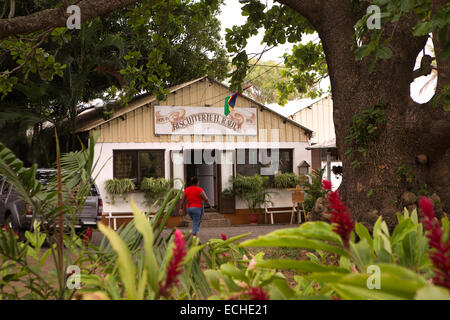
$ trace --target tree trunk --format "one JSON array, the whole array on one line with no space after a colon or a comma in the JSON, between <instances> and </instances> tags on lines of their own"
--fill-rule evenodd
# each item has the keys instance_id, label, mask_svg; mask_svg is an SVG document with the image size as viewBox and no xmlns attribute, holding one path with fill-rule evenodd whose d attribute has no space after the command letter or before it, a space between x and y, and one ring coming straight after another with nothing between
<instances>
[{"instance_id":1,"label":"tree trunk","mask_svg":"<svg viewBox=\"0 0 450 320\"><path fill-rule=\"evenodd\" d=\"M359 154L357 145L346 144L344 140L347 135L353 113L339 111L345 108L352 108L358 110L357 106L364 107L371 106L380 102L380 97L374 96L371 91L361 90L358 96L357 102L348 103L333 96L333 100L336 112L334 118L339 155L343 161L343 180L340 190L341 194L348 204L355 220L372 225L380 213L391 228L397 223L396 212L402 211L404 207L410 204L402 200L402 195L408 191L418 195L438 193L445 211L449 213L449 172L444 159L449 139L440 139L435 135L426 132L430 127L430 112L425 110L432 108L429 104L420 106L410 103L409 98L394 97L383 99L387 103L386 110L386 124L374 132L374 140L369 143L368 151L364 154ZM387 83L386 90L396 92L397 86ZM350 148L354 151L352 156L346 156L345 151ZM355 160L359 162L355 168L351 163ZM404 105L408 106L406 113Z\"/></svg>"},{"instance_id":2,"label":"tree trunk","mask_svg":"<svg viewBox=\"0 0 450 320\"><path fill-rule=\"evenodd\" d=\"M403 210L405 200L401 196L406 192L424 193L427 187L429 196L436 192L445 212L450 212L450 175L445 160L445 153L450 147L450 113L444 111L441 102L434 109L431 102L420 104L413 101L410 95L410 84L413 80L413 73L417 56L426 44L427 37L413 37L412 28L420 21L412 14L402 18L400 23L383 25L381 43L386 39L390 40L387 45L393 51L392 58L385 60L378 60L373 72L368 72L372 57L368 57L356 62L354 51L357 46L354 36L354 23L366 12L356 12L350 1L334 0L320 1L281 1L307 18L319 33L325 52L331 84L337 147L343 163L343 179L340 189L340 194L347 203L355 221L361 222L370 227L381 214L391 229L396 225L397 219L395 213ZM387 104L384 109L386 121L370 135L370 140L367 144L367 151L364 155L358 151L361 146L354 143L345 143L345 139L349 134L353 116L383 102ZM440 58L441 49L444 45L439 43L437 35L433 35L433 39L438 71L437 93L450 83L450 57L445 60ZM432 14L444 4L446 0L434 0ZM353 156L345 155L348 149L352 150ZM355 168L351 165L356 159L359 164Z\"/></svg>"}]
</instances>

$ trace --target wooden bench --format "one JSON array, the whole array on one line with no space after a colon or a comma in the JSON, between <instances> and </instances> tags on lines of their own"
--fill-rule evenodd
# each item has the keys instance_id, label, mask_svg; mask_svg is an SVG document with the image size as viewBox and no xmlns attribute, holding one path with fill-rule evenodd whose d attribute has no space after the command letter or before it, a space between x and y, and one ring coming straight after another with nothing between
<instances>
[{"instance_id":1,"label":"wooden bench","mask_svg":"<svg viewBox=\"0 0 450 320\"><path fill-rule=\"evenodd\" d=\"M274 224L273 215L273 214L288 213L292 213L292 210L290 209L282 209L265 207L265 225L267 222L267 215L270 215L271 223L272 224Z\"/></svg>"},{"instance_id":2,"label":"wooden bench","mask_svg":"<svg viewBox=\"0 0 450 320\"><path fill-rule=\"evenodd\" d=\"M265 207L265 223L267 223L267 215L270 215L271 220L271 224L274 224L273 219L273 214L287 213L291 213L290 224L292 224L294 215L297 211L298 214L298 221L299 225L302 222L301 215L302 210L306 216L306 212L304 206L304 190L301 189L299 185L295 188L289 189L287 190L292 191L292 209L281 209ZM297 204L300 208L297 210Z\"/></svg>"}]
</instances>

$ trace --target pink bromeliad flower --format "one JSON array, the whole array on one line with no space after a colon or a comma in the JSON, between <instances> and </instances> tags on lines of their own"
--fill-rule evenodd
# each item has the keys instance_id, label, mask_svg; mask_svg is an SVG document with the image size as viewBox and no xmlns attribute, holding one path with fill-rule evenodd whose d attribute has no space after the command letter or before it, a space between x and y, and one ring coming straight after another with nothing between
<instances>
[{"instance_id":1,"label":"pink bromeliad flower","mask_svg":"<svg viewBox=\"0 0 450 320\"><path fill-rule=\"evenodd\" d=\"M175 238L174 240L175 246L173 249L173 255L168 267L167 271L167 275L164 283L160 289L160 294L167 298L169 295L169 289L178 282L178 277L182 272L182 260L187 254L185 246L187 245L180 230L177 229L174 234Z\"/></svg>"},{"instance_id":2,"label":"pink bromeliad flower","mask_svg":"<svg viewBox=\"0 0 450 320\"><path fill-rule=\"evenodd\" d=\"M345 246L348 248L351 233L354 228L354 224L351 218L351 215L348 211L346 204L342 200L339 195L338 190L331 191L332 186L331 182L327 180L323 180L322 185L324 190L329 191L327 195L328 202L328 206L331 215L330 222L335 225L333 231L339 234Z\"/></svg>"},{"instance_id":3,"label":"pink bromeliad flower","mask_svg":"<svg viewBox=\"0 0 450 320\"><path fill-rule=\"evenodd\" d=\"M433 206L429 200L424 197L422 197L419 203L422 213L423 220L422 221L427 232L427 237L429 240L429 244L432 249L428 253L431 260L435 268L435 275L432 279L433 283L450 289L450 238L445 243L443 240L443 231L439 222L435 215Z\"/></svg>"}]
</instances>

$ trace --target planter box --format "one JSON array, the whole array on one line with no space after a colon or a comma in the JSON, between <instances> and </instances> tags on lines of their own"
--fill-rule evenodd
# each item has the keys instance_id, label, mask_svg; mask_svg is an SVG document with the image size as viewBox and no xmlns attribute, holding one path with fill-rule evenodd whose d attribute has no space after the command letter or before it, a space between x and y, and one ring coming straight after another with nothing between
<instances>
[{"instance_id":1,"label":"planter box","mask_svg":"<svg viewBox=\"0 0 450 320\"><path fill-rule=\"evenodd\" d=\"M221 196L220 203L220 213L225 214L231 214L235 213L236 209L236 201L235 197L230 198L222 197Z\"/></svg>"},{"instance_id":2,"label":"planter box","mask_svg":"<svg viewBox=\"0 0 450 320\"><path fill-rule=\"evenodd\" d=\"M274 203L274 207L292 207L292 191L289 191L285 189L272 189L272 188L268 190L275 192L276 193L271 195L271 199ZM236 200L236 209L248 209L247 206L246 201L238 198Z\"/></svg>"}]
</instances>

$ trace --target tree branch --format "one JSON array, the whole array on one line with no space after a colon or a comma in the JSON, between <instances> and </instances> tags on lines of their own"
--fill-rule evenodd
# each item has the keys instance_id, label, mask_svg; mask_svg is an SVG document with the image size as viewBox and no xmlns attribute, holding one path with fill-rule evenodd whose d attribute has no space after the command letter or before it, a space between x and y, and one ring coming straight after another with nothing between
<instances>
[{"instance_id":1,"label":"tree branch","mask_svg":"<svg viewBox=\"0 0 450 320\"><path fill-rule=\"evenodd\" d=\"M52 9L47 9L25 16L21 16L10 19L0 19L0 40L12 35L32 33L43 29L61 27L66 27L67 18L65 12L62 13L61 8L56 8ZM83 22L99 16L105 16L119 9L135 3L141 0L83 0L76 4L80 7L81 13L81 21Z\"/></svg>"},{"instance_id":2,"label":"tree branch","mask_svg":"<svg viewBox=\"0 0 450 320\"><path fill-rule=\"evenodd\" d=\"M412 77L412 81L417 78L422 76L426 76L432 73L432 70L435 69L431 64L433 60L432 56L426 55L422 57L421 61L421 65L419 69L413 71Z\"/></svg>"},{"instance_id":3,"label":"tree branch","mask_svg":"<svg viewBox=\"0 0 450 320\"><path fill-rule=\"evenodd\" d=\"M356 48L354 25L355 15L354 10L350 1L334 0L327 0L325 1L296 1L303 3L303 10L310 10L309 16L313 19L310 23L316 28L322 43L326 58L331 84L333 95L337 98L339 94L349 93L351 96L353 91L358 86L359 80L359 67L354 54ZM341 79L348 79L345 82Z\"/></svg>"},{"instance_id":4,"label":"tree branch","mask_svg":"<svg viewBox=\"0 0 450 320\"><path fill-rule=\"evenodd\" d=\"M321 14L320 13L323 0L278 0L276 1L289 7L303 16L308 19L311 24L316 28L318 28L316 24L320 23L320 18Z\"/></svg>"},{"instance_id":5,"label":"tree branch","mask_svg":"<svg viewBox=\"0 0 450 320\"><path fill-rule=\"evenodd\" d=\"M32 47L31 48L29 52L25 58L23 63L19 65L10 71L5 72L1 73L0 74L2 77L6 77L18 71L23 68L28 61L33 55L36 51L37 48L49 37L51 33L54 29L51 29L46 32L38 42Z\"/></svg>"},{"instance_id":6,"label":"tree branch","mask_svg":"<svg viewBox=\"0 0 450 320\"><path fill-rule=\"evenodd\" d=\"M15 13L15 0L10 0L10 11L8 17L8 19L12 19L14 17Z\"/></svg>"}]
</instances>

